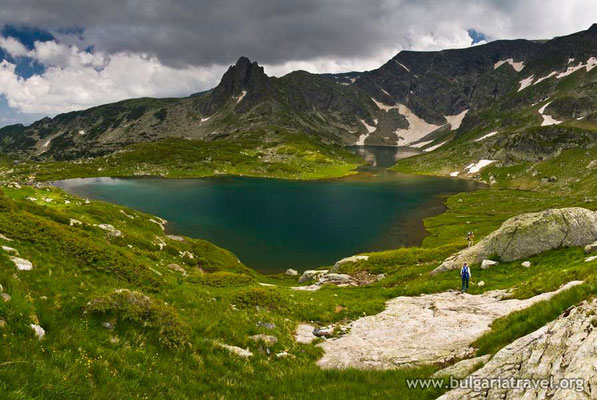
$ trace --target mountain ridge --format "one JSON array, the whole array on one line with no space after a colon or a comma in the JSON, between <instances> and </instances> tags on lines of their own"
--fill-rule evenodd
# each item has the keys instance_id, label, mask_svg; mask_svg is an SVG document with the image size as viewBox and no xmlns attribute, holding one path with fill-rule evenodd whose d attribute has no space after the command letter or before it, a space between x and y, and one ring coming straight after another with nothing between
<instances>
[{"instance_id":1,"label":"mountain ridge","mask_svg":"<svg viewBox=\"0 0 597 400\"><path fill-rule=\"evenodd\" d=\"M424 150L433 150L485 124L478 115L485 114L499 103L504 110L516 114L521 105L527 106L548 96L553 90L542 84L573 63L591 63L597 51L597 23L587 30L541 42L522 39L496 41L468 48L423 52L407 50L400 52L378 68L370 71L333 74L314 74L304 71L294 71L281 77L269 77L258 63L241 56L235 65L230 66L215 88L186 97L165 99L147 98L131 99L41 119L28 126L12 125L0 129L0 151L26 158L64 160L101 156L121 150L135 143L153 142L169 138L209 141L219 140L240 141L246 132L261 131L264 143L277 139L277 132L284 131L306 135L325 144L348 145L412 146ZM526 78L531 89L519 96ZM563 116L566 105L560 105L558 115Z\"/></svg>"}]
</instances>

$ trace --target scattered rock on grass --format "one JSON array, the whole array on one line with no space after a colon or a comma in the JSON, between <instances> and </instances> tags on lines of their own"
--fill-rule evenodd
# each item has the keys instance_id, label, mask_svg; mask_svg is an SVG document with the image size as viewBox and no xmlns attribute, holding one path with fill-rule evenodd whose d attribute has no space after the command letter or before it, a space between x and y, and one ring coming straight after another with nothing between
<instances>
[{"instance_id":1,"label":"scattered rock on grass","mask_svg":"<svg viewBox=\"0 0 597 400\"><path fill-rule=\"evenodd\" d=\"M30 324L30 326L34 331L39 340L42 340L45 335L45 331L40 325L34 324Z\"/></svg>"},{"instance_id":2,"label":"scattered rock on grass","mask_svg":"<svg viewBox=\"0 0 597 400\"><path fill-rule=\"evenodd\" d=\"M17 268L17 270L26 271L32 270L33 266L31 262L27 260L17 257L11 256L10 259L15 265Z\"/></svg>"},{"instance_id":3,"label":"scattered rock on grass","mask_svg":"<svg viewBox=\"0 0 597 400\"><path fill-rule=\"evenodd\" d=\"M334 327L332 326L326 326L328 327L319 328L315 328L312 333L316 336L318 337L322 337L326 338L332 336L334 332Z\"/></svg>"},{"instance_id":4,"label":"scattered rock on grass","mask_svg":"<svg viewBox=\"0 0 597 400\"><path fill-rule=\"evenodd\" d=\"M589 254L593 252L597 251L597 241L594 242L585 246L584 250L586 254Z\"/></svg>"},{"instance_id":5,"label":"scattered rock on grass","mask_svg":"<svg viewBox=\"0 0 597 400\"><path fill-rule=\"evenodd\" d=\"M184 241L184 238L180 236L174 235L167 235L166 237L170 239L171 240L177 241L181 242Z\"/></svg>"},{"instance_id":6,"label":"scattered rock on grass","mask_svg":"<svg viewBox=\"0 0 597 400\"><path fill-rule=\"evenodd\" d=\"M590 262L596 260L597 260L597 256L592 256L587 258L586 257L585 262Z\"/></svg>"},{"instance_id":7,"label":"scattered rock on grass","mask_svg":"<svg viewBox=\"0 0 597 400\"><path fill-rule=\"evenodd\" d=\"M528 268L532 265L531 264L529 261L525 261L521 263L521 267L522 266L526 268Z\"/></svg>"},{"instance_id":8,"label":"scattered rock on grass","mask_svg":"<svg viewBox=\"0 0 597 400\"><path fill-rule=\"evenodd\" d=\"M297 271L293 269L287 269L285 272L286 275L291 276L298 276L298 271Z\"/></svg>"},{"instance_id":9,"label":"scattered rock on grass","mask_svg":"<svg viewBox=\"0 0 597 400\"><path fill-rule=\"evenodd\" d=\"M11 300L11 296L10 295L6 293L2 293L1 295L0 293L0 297L4 300L2 301L7 302Z\"/></svg>"},{"instance_id":10,"label":"scattered rock on grass","mask_svg":"<svg viewBox=\"0 0 597 400\"><path fill-rule=\"evenodd\" d=\"M78 225L79 226L83 224L82 221L76 219L70 218L69 223L70 226L74 226Z\"/></svg>"},{"instance_id":11,"label":"scattered rock on grass","mask_svg":"<svg viewBox=\"0 0 597 400\"><path fill-rule=\"evenodd\" d=\"M179 254L181 258L189 257L187 258L191 259L194 259L194 255L190 252L185 250L186 251L179 251Z\"/></svg>"},{"instance_id":12,"label":"scattered rock on grass","mask_svg":"<svg viewBox=\"0 0 597 400\"><path fill-rule=\"evenodd\" d=\"M483 260L481 264L481 269L486 269L498 264L499 264L499 262L491 260Z\"/></svg>"},{"instance_id":13,"label":"scattered rock on grass","mask_svg":"<svg viewBox=\"0 0 597 400\"><path fill-rule=\"evenodd\" d=\"M295 358L295 356L294 355L287 352L288 351L283 351L281 352L276 354L276 357L279 358L287 358L285 357Z\"/></svg>"},{"instance_id":14,"label":"scattered rock on grass","mask_svg":"<svg viewBox=\"0 0 597 400\"><path fill-rule=\"evenodd\" d=\"M276 336L263 334L258 334L248 337L252 340L257 342L261 342L270 347L274 345L278 342L278 338Z\"/></svg>"},{"instance_id":15,"label":"scattered rock on grass","mask_svg":"<svg viewBox=\"0 0 597 400\"><path fill-rule=\"evenodd\" d=\"M109 224L100 224L96 226L100 228L100 229L105 230L109 235L114 237L118 237L122 236L122 232L114 227L113 225Z\"/></svg>"},{"instance_id":16,"label":"scattered rock on grass","mask_svg":"<svg viewBox=\"0 0 597 400\"><path fill-rule=\"evenodd\" d=\"M483 281L479 281L477 285L478 287L482 287L485 286L485 282Z\"/></svg>"},{"instance_id":17,"label":"scattered rock on grass","mask_svg":"<svg viewBox=\"0 0 597 400\"><path fill-rule=\"evenodd\" d=\"M252 356L253 354L252 352L247 349L243 349L243 348L237 346L233 346L221 343L216 343L218 346L228 350L228 351L237 355L241 357L247 358Z\"/></svg>"},{"instance_id":18,"label":"scattered rock on grass","mask_svg":"<svg viewBox=\"0 0 597 400\"><path fill-rule=\"evenodd\" d=\"M1 246L2 250L6 251L5 252L14 254L18 256L19 254L19 252L15 249L11 247L5 246Z\"/></svg>"},{"instance_id":19,"label":"scattered rock on grass","mask_svg":"<svg viewBox=\"0 0 597 400\"><path fill-rule=\"evenodd\" d=\"M186 270L179 265L174 263L170 264L169 263L167 267L171 270L174 271L181 273L183 276L187 276L187 274Z\"/></svg>"},{"instance_id":20,"label":"scattered rock on grass","mask_svg":"<svg viewBox=\"0 0 597 400\"><path fill-rule=\"evenodd\" d=\"M269 330L272 330L276 328L276 326L274 323L259 321L256 323L257 327L262 327Z\"/></svg>"}]
</instances>

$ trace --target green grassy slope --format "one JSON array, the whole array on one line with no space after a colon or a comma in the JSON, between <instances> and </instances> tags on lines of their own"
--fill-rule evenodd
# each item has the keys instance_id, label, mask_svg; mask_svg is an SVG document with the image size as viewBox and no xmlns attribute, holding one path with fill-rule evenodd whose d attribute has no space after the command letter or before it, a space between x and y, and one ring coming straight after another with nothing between
<instances>
[{"instance_id":1,"label":"green grassy slope","mask_svg":"<svg viewBox=\"0 0 597 400\"><path fill-rule=\"evenodd\" d=\"M3 345L0 349L0 388L5 398L141 398L158 396L168 398L302 398L315 395L321 398L436 398L439 390L417 391L406 390L403 378L429 376L436 368L388 371L322 371L314 365L322 351L314 345L295 344L291 335L297 323L313 321L318 325L345 321L381 311L386 300L395 296L437 292L457 287L458 279L451 271L430 278L428 274L445 257L464 246L464 232L474 226L480 238L511 215L562 204L558 196L516 191L487 191L458 195L448 200L449 212L425 221L430 234L421 248L408 248L372 254L368 262L352 264L350 272L386 273L387 278L373 285L356 288L325 287L316 293L289 290L297 281L283 275L262 277L242 264L231 253L203 241L186 238L182 241L165 237L155 217L117 206L98 202L88 204L57 189L18 188L6 188L0 202L0 232L13 241L0 240L2 245L12 247L35 266L32 271L17 271L7 252L0 252L0 282L11 300L0 302ZM591 279L596 262L586 263L580 249L566 249L532 257L533 268L521 272L516 263L501 264L498 268L482 271L473 265L475 281L486 280L486 287L472 286L471 293L515 287L514 296L522 298L553 289L573 279ZM246 359L230 353L216 344L223 343L248 349L255 355ZM279 341L270 347L250 340L248 336L259 333L275 335ZM47 335L39 342L29 324L40 324ZM95 225L110 224L123 233L115 237ZM494 201L497 194L513 201L489 208L486 203ZM543 313L537 313L536 320L554 318L553 308L547 307ZM167 267L174 262L185 269L187 277ZM521 335L536 323L517 327L514 337ZM565 199L569 206L583 200L573 196ZM69 226L72 218L84 224ZM272 330L263 326L263 322L275 324ZM586 297L595 291L588 289L581 293ZM291 356L276 357L281 351Z\"/></svg>"},{"instance_id":2,"label":"green grassy slope","mask_svg":"<svg viewBox=\"0 0 597 400\"><path fill-rule=\"evenodd\" d=\"M82 177L113 176L160 176L172 178L187 178L229 174L238 175L282 178L287 179L317 179L343 176L353 174L356 167L363 163L361 158L337 146L326 145L308 136L279 131L276 136L267 141L262 140L261 133L246 134L243 139L234 142L219 140L208 142L170 138L155 142L132 145L121 151L107 156L77 161L32 163L28 162L13 164L8 160L4 161L5 171L9 170L12 177L25 181L31 176L40 181Z\"/></svg>"}]
</instances>

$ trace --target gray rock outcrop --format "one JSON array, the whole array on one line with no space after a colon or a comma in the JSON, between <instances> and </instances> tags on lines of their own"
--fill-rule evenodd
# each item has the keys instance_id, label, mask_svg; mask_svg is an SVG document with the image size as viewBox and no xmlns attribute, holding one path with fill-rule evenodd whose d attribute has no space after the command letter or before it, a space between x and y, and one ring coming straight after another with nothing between
<instances>
[{"instance_id":1,"label":"gray rock outcrop","mask_svg":"<svg viewBox=\"0 0 597 400\"><path fill-rule=\"evenodd\" d=\"M560 317L536 331L515 341L501 350L483 367L472 374L468 379L488 379L500 377L500 379L521 378L553 379L554 384L566 379L572 384L572 388L543 388L507 389L495 387L485 388L475 391L471 388L460 388L451 391L438 398L442 400L481 399L541 399L564 400L597 399L597 330L596 326L597 298L589 302L585 302L564 312Z\"/></svg>"},{"instance_id":2,"label":"gray rock outcrop","mask_svg":"<svg viewBox=\"0 0 597 400\"><path fill-rule=\"evenodd\" d=\"M387 308L379 314L364 317L338 328L348 333L336 339L330 339L319 345L324 349L324 355L316 364L325 369L353 368L374 369L386 369L429 364L442 364L469 357L476 351L470 346L475 340L489 330L492 322L496 319L549 298L582 282L572 281L554 292L544 293L525 300L513 299L504 299L509 292L501 290L489 291L479 295L460 294L459 292L446 292L412 297L408 296L393 298L386 303ZM313 338L308 326L298 326L296 335L297 341L307 342Z\"/></svg>"},{"instance_id":3,"label":"gray rock outcrop","mask_svg":"<svg viewBox=\"0 0 597 400\"><path fill-rule=\"evenodd\" d=\"M481 366L489 361L491 355L483 355L483 356L467 359L458 362L450 366L440 370L434 373L432 377L452 377L458 379L464 378L470 374L481 365Z\"/></svg>"},{"instance_id":4,"label":"gray rock outcrop","mask_svg":"<svg viewBox=\"0 0 597 400\"><path fill-rule=\"evenodd\" d=\"M551 209L541 212L524 214L511 218L503 223L501 227L490 234L474 246L464 249L447 259L437 268L432 272L435 273L460 268L465 261L471 264L478 264L484 259L496 256L501 260L507 262L527 257L561 247L584 246L597 240L597 212L582 208L573 208Z\"/></svg>"},{"instance_id":5,"label":"gray rock outcrop","mask_svg":"<svg viewBox=\"0 0 597 400\"><path fill-rule=\"evenodd\" d=\"M303 283L318 279L321 276L328 273L330 271L328 270L305 270L301 276L298 281L299 283Z\"/></svg>"}]
</instances>

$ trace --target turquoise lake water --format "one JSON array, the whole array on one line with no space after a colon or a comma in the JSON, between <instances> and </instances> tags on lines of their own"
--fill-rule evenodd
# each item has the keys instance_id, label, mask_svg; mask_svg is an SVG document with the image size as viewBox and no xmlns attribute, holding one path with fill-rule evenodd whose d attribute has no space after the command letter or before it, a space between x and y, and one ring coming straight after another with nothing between
<instances>
[{"instance_id":1,"label":"turquoise lake water","mask_svg":"<svg viewBox=\"0 0 597 400\"><path fill-rule=\"evenodd\" d=\"M97 178L77 179L55 182L56 185L75 195L122 205L162 217L169 221L168 232L204 239L234 252L247 265L265 273L282 271L287 268L304 269L333 263L341 258L361 252L396 248L420 243L425 234L422 224L422 218L442 212L443 207L438 195L474 190L482 187L474 182L446 178L420 177L379 171L400 157L398 149L369 148L359 150L362 154L366 149L377 167L353 177L319 181L299 181L238 177L221 177L197 179L123 178Z\"/></svg>"}]
</instances>

